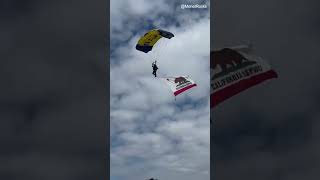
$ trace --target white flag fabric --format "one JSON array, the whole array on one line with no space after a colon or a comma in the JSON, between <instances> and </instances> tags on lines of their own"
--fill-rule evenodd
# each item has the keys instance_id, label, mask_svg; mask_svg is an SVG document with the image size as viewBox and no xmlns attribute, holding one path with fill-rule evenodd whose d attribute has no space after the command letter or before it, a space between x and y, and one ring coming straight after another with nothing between
<instances>
[{"instance_id":1,"label":"white flag fabric","mask_svg":"<svg viewBox=\"0 0 320 180\"><path fill-rule=\"evenodd\" d=\"M166 77L162 78L164 81L170 88L174 95L175 96L176 96L198 85L191 79L187 76L178 76L176 77Z\"/></svg>"},{"instance_id":2,"label":"white flag fabric","mask_svg":"<svg viewBox=\"0 0 320 180\"><path fill-rule=\"evenodd\" d=\"M267 62L260 57L254 55L249 51L244 51L243 48L235 49L237 48L224 48L220 50L211 51L210 60L211 78L210 103L212 108L227 99L253 86L263 82L269 79L277 78L277 74L270 66Z\"/></svg>"}]
</instances>

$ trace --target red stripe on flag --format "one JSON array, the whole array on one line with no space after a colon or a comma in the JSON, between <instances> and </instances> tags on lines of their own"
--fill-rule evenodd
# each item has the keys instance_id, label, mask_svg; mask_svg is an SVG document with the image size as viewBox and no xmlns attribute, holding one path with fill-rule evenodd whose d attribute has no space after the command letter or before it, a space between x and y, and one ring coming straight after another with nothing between
<instances>
[{"instance_id":1,"label":"red stripe on flag","mask_svg":"<svg viewBox=\"0 0 320 180\"><path fill-rule=\"evenodd\" d=\"M220 90L212 94L211 93L210 100L211 108L215 107L217 105L227 99L247 89L264 81L272 78L276 78L278 77L277 73L273 70L269 70L269 71L251 77L247 79L242 80L234 84Z\"/></svg>"},{"instance_id":2,"label":"red stripe on flag","mask_svg":"<svg viewBox=\"0 0 320 180\"><path fill-rule=\"evenodd\" d=\"M190 85L179 90L175 92L174 93L175 97L176 96L181 93L193 87L198 86L195 84L191 84L193 85Z\"/></svg>"}]
</instances>

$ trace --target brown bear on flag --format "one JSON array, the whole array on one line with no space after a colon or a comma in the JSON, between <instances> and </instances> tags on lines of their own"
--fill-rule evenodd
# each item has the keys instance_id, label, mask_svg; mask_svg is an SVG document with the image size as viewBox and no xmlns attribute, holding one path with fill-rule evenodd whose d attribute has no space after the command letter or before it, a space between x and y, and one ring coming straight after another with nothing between
<instances>
[{"instance_id":1,"label":"brown bear on flag","mask_svg":"<svg viewBox=\"0 0 320 180\"><path fill-rule=\"evenodd\" d=\"M210 61L211 77L210 81L211 85L210 96L210 104L211 108L216 106L225 100L253 86L261 83L267 80L278 77L277 73L275 72L265 60L260 57L253 55L251 47L247 46L239 46L232 48L224 48L220 50L211 51L210 56Z\"/></svg>"}]
</instances>

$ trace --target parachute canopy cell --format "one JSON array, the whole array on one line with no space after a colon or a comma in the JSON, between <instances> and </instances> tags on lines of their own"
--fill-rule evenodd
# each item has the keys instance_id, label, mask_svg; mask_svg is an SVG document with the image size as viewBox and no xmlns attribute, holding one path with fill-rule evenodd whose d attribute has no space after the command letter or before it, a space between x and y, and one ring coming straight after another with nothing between
<instances>
[{"instance_id":1,"label":"parachute canopy cell","mask_svg":"<svg viewBox=\"0 0 320 180\"><path fill-rule=\"evenodd\" d=\"M148 31L144 36L140 38L136 46L136 49L145 53L147 53L152 50L153 46L157 43L157 41L163 37L168 39L172 39L170 38L174 37L174 34L170 32L158 29L155 29Z\"/></svg>"}]
</instances>

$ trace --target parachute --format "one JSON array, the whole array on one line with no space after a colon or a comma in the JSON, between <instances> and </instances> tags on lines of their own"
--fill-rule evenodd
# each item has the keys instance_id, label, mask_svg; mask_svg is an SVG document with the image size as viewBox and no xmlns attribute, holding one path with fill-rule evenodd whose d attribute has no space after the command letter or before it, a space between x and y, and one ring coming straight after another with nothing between
<instances>
[{"instance_id":1,"label":"parachute","mask_svg":"<svg viewBox=\"0 0 320 180\"><path fill-rule=\"evenodd\" d=\"M169 39L170 39L175 36L174 35L173 33L159 29L155 29L148 31L145 35L141 37L136 45L136 49L145 53L147 53L153 49L153 47L158 41L160 39L163 37Z\"/></svg>"},{"instance_id":2,"label":"parachute","mask_svg":"<svg viewBox=\"0 0 320 180\"><path fill-rule=\"evenodd\" d=\"M224 48L219 50L211 51L210 56L211 82L211 88L210 103L212 108L229 98L251 87L261 83L269 79L276 78L278 77L277 73L272 69L271 69L270 65L261 58L256 56L251 53L251 48L242 46L239 46L239 48Z\"/></svg>"},{"instance_id":3,"label":"parachute","mask_svg":"<svg viewBox=\"0 0 320 180\"><path fill-rule=\"evenodd\" d=\"M187 76L179 76L175 77L162 77L162 78L164 81L170 88L174 95L175 96L176 96L196 86L197 86L197 84Z\"/></svg>"},{"instance_id":4,"label":"parachute","mask_svg":"<svg viewBox=\"0 0 320 180\"><path fill-rule=\"evenodd\" d=\"M155 29L148 31L145 35L141 37L136 45L136 49L145 53L148 54L149 58L155 61L159 59L158 55L158 51L161 46L162 42L160 42L160 46L158 41L162 38L170 39L175 36L174 35L173 33L163 30L159 29ZM192 88L193 87L197 86L197 84L187 76L177 76L175 77L159 77L159 79L164 81L170 88L173 93L174 97ZM154 51L153 49L156 45L156 49ZM151 55L156 55L152 58Z\"/></svg>"}]
</instances>

